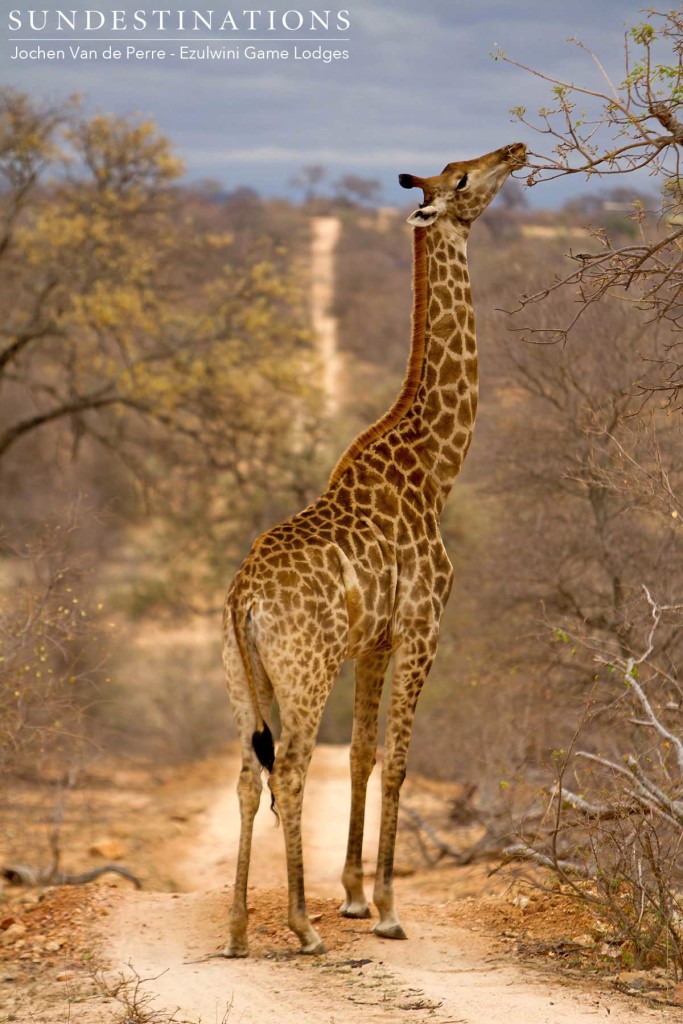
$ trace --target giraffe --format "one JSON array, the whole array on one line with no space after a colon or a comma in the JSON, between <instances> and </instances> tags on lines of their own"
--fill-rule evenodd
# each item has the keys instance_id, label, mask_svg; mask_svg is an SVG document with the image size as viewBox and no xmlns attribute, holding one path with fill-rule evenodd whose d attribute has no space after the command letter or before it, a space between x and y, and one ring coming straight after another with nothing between
<instances>
[{"instance_id":1,"label":"giraffe","mask_svg":"<svg viewBox=\"0 0 683 1024\"><path fill-rule=\"evenodd\" d=\"M451 588L453 570L440 535L439 516L470 445L477 405L478 383L477 354L466 245L471 224L489 204L512 170L525 165L526 146L518 142L475 159L448 164L440 175L426 178L400 174L401 186L422 188L425 202L407 219L414 229L412 342L407 372L400 394L387 413L352 442L334 468L325 492L306 509L259 537L233 580L224 606L222 648L230 699L241 742L242 766L238 782L241 828L226 957L248 956L246 896L253 823L262 792L261 767L267 768L272 798L284 830L289 894L288 923L300 941L302 953L319 954L326 950L308 917L305 900L301 829L304 785L325 702L343 660L355 659L354 713L351 746L351 811L346 859L342 879L346 895L340 914L357 919L371 916L363 885L362 849L367 782L376 758L378 709L388 662L394 656L382 770L382 809L373 901L380 917L372 931L384 938L406 939L393 901L393 863L400 789L405 775L410 734L417 700L436 653L440 619ZM265 718L275 696L279 704L281 732L277 750Z\"/></svg>"}]
</instances>

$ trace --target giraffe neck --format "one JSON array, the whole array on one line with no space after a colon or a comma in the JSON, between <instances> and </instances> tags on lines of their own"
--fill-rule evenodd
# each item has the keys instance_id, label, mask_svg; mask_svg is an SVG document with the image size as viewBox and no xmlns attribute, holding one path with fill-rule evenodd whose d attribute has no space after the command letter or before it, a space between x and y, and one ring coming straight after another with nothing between
<instances>
[{"instance_id":1,"label":"giraffe neck","mask_svg":"<svg viewBox=\"0 0 683 1024\"><path fill-rule=\"evenodd\" d=\"M399 395L387 413L356 437L340 458L330 477L329 486L332 486L340 480L345 471L372 442L383 436L400 423L405 414L409 412L413 404L422 375L425 349L425 335L428 295L426 250L424 242L425 230L417 228L414 233L413 264L413 304L411 348L406 375Z\"/></svg>"},{"instance_id":2,"label":"giraffe neck","mask_svg":"<svg viewBox=\"0 0 683 1024\"><path fill-rule=\"evenodd\" d=\"M415 234L415 263L423 260L425 268L423 294L414 293L414 322L423 317L423 339L420 377L409 409L403 418L402 432L436 487L436 503L440 512L470 445L478 401L478 363L472 299L466 251L467 229L454 228L448 221L438 221L430 228L417 230Z\"/></svg>"},{"instance_id":3,"label":"giraffe neck","mask_svg":"<svg viewBox=\"0 0 683 1024\"><path fill-rule=\"evenodd\" d=\"M348 467L378 440L396 428L404 446L411 448L427 472L429 494L440 512L469 446L476 411L478 373L473 311L466 252L467 228L459 230L438 221L430 228L418 228L414 230L412 340L407 372L399 396L384 416L355 439L340 459L330 478L329 486L336 485Z\"/></svg>"}]
</instances>

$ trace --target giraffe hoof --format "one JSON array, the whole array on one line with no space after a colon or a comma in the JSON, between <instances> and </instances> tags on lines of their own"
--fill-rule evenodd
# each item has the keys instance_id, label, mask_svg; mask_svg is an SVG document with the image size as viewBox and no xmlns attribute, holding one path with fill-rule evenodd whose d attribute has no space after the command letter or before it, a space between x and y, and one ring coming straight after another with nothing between
<instances>
[{"instance_id":1,"label":"giraffe hoof","mask_svg":"<svg viewBox=\"0 0 683 1024\"><path fill-rule=\"evenodd\" d=\"M306 946L302 946L300 952L306 955L321 955L327 953L327 949L322 941L319 940Z\"/></svg>"},{"instance_id":2,"label":"giraffe hoof","mask_svg":"<svg viewBox=\"0 0 683 1024\"><path fill-rule=\"evenodd\" d=\"M372 929L372 932L383 938L402 940L406 940L407 936L402 926L398 923L386 923L378 922Z\"/></svg>"},{"instance_id":3,"label":"giraffe hoof","mask_svg":"<svg viewBox=\"0 0 683 1024\"><path fill-rule=\"evenodd\" d=\"M341 916L354 919L366 919L371 917L371 912L368 904L355 903L346 901L342 904L339 911Z\"/></svg>"},{"instance_id":4,"label":"giraffe hoof","mask_svg":"<svg viewBox=\"0 0 683 1024\"><path fill-rule=\"evenodd\" d=\"M249 950L247 945L228 944L224 949L222 953L222 956L229 959L240 958L245 958L249 956Z\"/></svg>"}]
</instances>

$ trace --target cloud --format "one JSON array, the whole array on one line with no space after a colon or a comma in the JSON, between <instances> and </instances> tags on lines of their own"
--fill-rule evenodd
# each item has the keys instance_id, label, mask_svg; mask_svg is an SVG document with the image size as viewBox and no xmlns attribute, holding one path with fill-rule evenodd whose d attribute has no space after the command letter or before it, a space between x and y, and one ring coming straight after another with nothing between
<instances>
[{"instance_id":1,"label":"cloud","mask_svg":"<svg viewBox=\"0 0 683 1024\"><path fill-rule=\"evenodd\" d=\"M352 23L349 60L325 64L313 62L201 62L133 63L120 66L33 63L21 65L8 59L7 32L1 40L4 80L48 98L78 92L83 94L90 109L150 114L175 143L194 178L212 173L231 187L246 179L257 188L279 191L295 169L305 163L322 162L336 169L365 170L392 184L397 170L431 173L449 160L476 155L521 136L519 127L510 123L509 107L522 104L533 111L548 101L550 87L539 79L489 57L496 43L517 60L567 79L598 83L599 71L587 56L565 39L576 34L598 51L608 71L620 78L624 22L640 21L641 0L527 0L521 5L504 0L432 0L419 6L412 0L347 0ZM20 0L0 0L1 23L6 26L9 7L17 7ZM92 0L69 0L68 8L96 6ZM582 183L565 183L564 188L580 189Z\"/></svg>"},{"instance_id":2,"label":"cloud","mask_svg":"<svg viewBox=\"0 0 683 1024\"><path fill-rule=\"evenodd\" d=\"M300 164L319 163L341 166L371 168L376 167L384 169L389 164L400 165L416 161L437 163L443 163L444 155L441 151L426 152L421 149L391 149L359 154L356 150L327 148L309 149L261 146L252 148L240 149L230 148L227 153L218 153L212 148L196 151L196 156L201 164L207 166L217 166L226 162L226 156L231 162L251 164Z\"/></svg>"}]
</instances>

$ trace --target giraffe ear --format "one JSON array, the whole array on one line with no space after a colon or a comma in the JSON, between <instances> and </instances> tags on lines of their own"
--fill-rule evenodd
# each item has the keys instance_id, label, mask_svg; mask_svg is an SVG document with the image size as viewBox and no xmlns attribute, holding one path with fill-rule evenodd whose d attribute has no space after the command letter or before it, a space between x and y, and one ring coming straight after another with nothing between
<instances>
[{"instance_id":1,"label":"giraffe ear","mask_svg":"<svg viewBox=\"0 0 683 1024\"><path fill-rule=\"evenodd\" d=\"M437 205L428 205L417 208L407 219L407 223L415 227L426 227L434 223L442 211Z\"/></svg>"}]
</instances>

